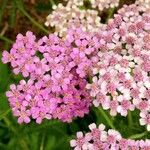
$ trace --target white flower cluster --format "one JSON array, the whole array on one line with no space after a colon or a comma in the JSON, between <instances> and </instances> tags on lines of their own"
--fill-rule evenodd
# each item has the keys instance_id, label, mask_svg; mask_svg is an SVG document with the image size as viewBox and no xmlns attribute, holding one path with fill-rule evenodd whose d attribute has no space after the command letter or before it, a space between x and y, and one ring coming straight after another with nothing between
<instances>
[{"instance_id":1,"label":"white flower cluster","mask_svg":"<svg viewBox=\"0 0 150 150\"><path fill-rule=\"evenodd\" d=\"M145 10L150 9L150 0L137 0L136 3L137 4L141 7L142 11L147 11Z\"/></svg>"},{"instance_id":2,"label":"white flower cluster","mask_svg":"<svg viewBox=\"0 0 150 150\"><path fill-rule=\"evenodd\" d=\"M94 32L98 31L98 30L101 25L100 20L102 19L98 16L98 12L94 10L86 9L88 10L82 10L78 7L77 6L72 4L72 0L71 2L69 1L66 6L63 6L61 3L56 6L53 12L47 16L47 20L45 23L46 27L47 26L55 27L55 34L59 34L61 36L65 35L66 31L71 28L82 28L82 30L87 31Z\"/></svg>"},{"instance_id":3,"label":"white flower cluster","mask_svg":"<svg viewBox=\"0 0 150 150\"><path fill-rule=\"evenodd\" d=\"M101 11L103 11L105 9L117 7L119 6L119 1L121 0L89 0L90 3L92 8L97 8ZM70 4L78 6L83 6L84 4L84 0L69 0L69 2ZM68 1L68 0L64 0L67 1Z\"/></svg>"},{"instance_id":4,"label":"white flower cluster","mask_svg":"<svg viewBox=\"0 0 150 150\"><path fill-rule=\"evenodd\" d=\"M119 5L119 0L92 0L90 1L93 8L94 8L98 7L100 11L103 11L106 7L106 9L111 8L118 7Z\"/></svg>"}]
</instances>

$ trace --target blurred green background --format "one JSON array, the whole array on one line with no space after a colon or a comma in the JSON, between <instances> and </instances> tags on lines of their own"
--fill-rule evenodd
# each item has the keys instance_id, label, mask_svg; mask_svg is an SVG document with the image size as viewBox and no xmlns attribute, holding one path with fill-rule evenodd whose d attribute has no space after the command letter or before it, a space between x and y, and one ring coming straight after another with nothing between
<instances>
[{"instance_id":1,"label":"blurred green background","mask_svg":"<svg viewBox=\"0 0 150 150\"><path fill-rule=\"evenodd\" d=\"M100 109L96 108L91 108L90 114L86 115L84 119L79 118L75 119L72 123L68 124L66 123L62 123L57 120L49 121L45 120L41 125L39 125L33 122L27 125L20 125L17 123L17 119L12 116L10 108L6 98L5 93L9 89L9 85L13 83L18 83L22 77L21 75L15 76L11 71L11 67L8 65L2 64L1 59L0 61L0 150L69 150L70 148L69 143L70 139L74 138L77 131L83 131L87 133L89 124L94 122L98 125L99 123L103 123L108 127L106 128L110 128L103 113L105 112ZM24 34L26 31L30 30L35 33L39 37L49 34L51 30L43 26L45 21L46 17L52 10L51 0L0 0L0 58L3 50L9 50L17 34L20 33ZM131 136L131 135L136 135L136 138L146 138L150 138L150 135L146 131L145 127L139 126L137 114L138 110L129 114L127 118L121 117L119 115L116 117L111 119L117 130L120 131L123 136L127 138ZM130 3L134 1L128 1L122 0L119 6L121 6L125 3ZM54 2L57 4L62 0L58 0ZM105 113L109 117L110 117L106 111ZM131 137L135 139L135 136Z\"/></svg>"}]
</instances>

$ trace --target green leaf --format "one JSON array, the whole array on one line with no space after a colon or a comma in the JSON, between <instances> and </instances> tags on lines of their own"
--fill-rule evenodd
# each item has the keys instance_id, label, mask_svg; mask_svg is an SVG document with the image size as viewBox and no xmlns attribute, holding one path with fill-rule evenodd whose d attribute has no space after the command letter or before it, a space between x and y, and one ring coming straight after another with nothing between
<instances>
[{"instance_id":1,"label":"green leaf","mask_svg":"<svg viewBox=\"0 0 150 150\"><path fill-rule=\"evenodd\" d=\"M10 74L8 68L8 66L6 65L4 65L0 63L0 93L5 93L6 90L9 83L10 78Z\"/></svg>"},{"instance_id":2,"label":"green leaf","mask_svg":"<svg viewBox=\"0 0 150 150\"><path fill-rule=\"evenodd\" d=\"M0 113L2 113L8 110L9 108L8 100L7 99L5 95L5 92L4 94L0 94Z\"/></svg>"},{"instance_id":3,"label":"green leaf","mask_svg":"<svg viewBox=\"0 0 150 150\"><path fill-rule=\"evenodd\" d=\"M11 110L9 109L7 110L1 114L0 115L0 120L1 120L11 112Z\"/></svg>"},{"instance_id":4,"label":"green leaf","mask_svg":"<svg viewBox=\"0 0 150 150\"><path fill-rule=\"evenodd\" d=\"M34 133L40 131L44 129L51 128L53 126L55 126L61 124L61 122L57 120L45 120L42 124L38 125L37 123L33 122L28 125L29 126L23 125L22 126L22 131L21 135L29 134Z\"/></svg>"},{"instance_id":5,"label":"green leaf","mask_svg":"<svg viewBox=\"0 0 150 150\"><path fill-rule=\"evenodd\" d=\"M0 143L0 149L3 150L7 150L8 148L6 147L8 146L2 143Z\"/></svg>"}]
</instances>

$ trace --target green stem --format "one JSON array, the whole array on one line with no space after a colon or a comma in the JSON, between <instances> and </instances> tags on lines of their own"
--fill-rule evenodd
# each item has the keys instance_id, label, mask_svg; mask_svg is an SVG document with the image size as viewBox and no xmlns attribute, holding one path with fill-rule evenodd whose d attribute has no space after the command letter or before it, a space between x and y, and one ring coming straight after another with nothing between
<instances>
[{"instance_id":1,"label":"green stem","mask_svg":"<svg viewBox=\"0 0 150 150\"><path fill-rule=\"evenodd\" d=\"M131 112L129 110L128 115L128 123L129 127L132 127L133 121Z\"/></svg>"},{"instance_id":2,"label":"green stem","mask_svg":"<svg viewBox=\"0 0 150 150\"><path fill-rule=\"evenodd\" d=\"M88 79L89 83L90 83L94 82L92 80L92 76L89 76Z\"/></svg>"},{"instance_id":3,"label":"green stem","mask_svg":"<svg viewBox=\"0 0 150 150\"><path fill-rule=\"evenodd\" d=\"M18 6L17 5L18 8L22 13L23 14L36 26L40 29L47 34L49 34L49 31L47 30L41 25L30 16L24 9Z\"/></svg>"},{"instance_id":4,"label":"green stem","mask_svg":"<svg viewBox=\"0 0 150 150\"><path fill-rule=\"evenodd\" d=\"M44 142L46 137L45 130L43 134L42 133L42 138L40 148L40 150L44 150Z\"/></svg>"},{"instance_id":5,"label":"green stem","mask_svg":"<svg viewBox=\"0 0 150 150\"><path fill-rule=\"evenodd\" d=\"M113 129L115 129L115 127L112 122L111 119L110 119L102 108L99 108L99 110L102 115L105 119L109 126Z\"/></svg>"},{"instance_id":6,"label":"green stem","mask_svg":"<svg viewBox=\"0 0 150 150\"><path fill-rule=\"evenodd\" d=\"M9 39L6 37L0 35L0 40L2 40L11 44L13 44L13 41Z\"/></svg>"},{"instance_id":7,"label":"green stem","mask_svg":"<svg viewBox=\"0 0 150 150\"><path fill-rule=\"evenodd\" d=\"M16 134L17 133L15 129L12 125L12 124L9 120L9 118L8 120L5 116L3 119L7 126Z\"/></svg>"},{"instance_id":8,"label":"green stem","mask_svg":"<svg viewBox=\"0 0 150 150\"><path fill-rule=\"evenodd\" d=\"M109 20L113 15L115 10L115 6L113 9L112 7L109 11L108 18L107 16L106 22L107 24Z\"/></svg>"},{"instance_id":9,"label":"green stem","mask_svg":"<svg viewBox=\"0 0 150 150\"><path fill-rule=\"evenodd\" d=\"M132 135L129 137L127 138L130 139L139 139L143 137L147 134L147 131L144 132L139 134Z\"/></svg>"}]
</instances>

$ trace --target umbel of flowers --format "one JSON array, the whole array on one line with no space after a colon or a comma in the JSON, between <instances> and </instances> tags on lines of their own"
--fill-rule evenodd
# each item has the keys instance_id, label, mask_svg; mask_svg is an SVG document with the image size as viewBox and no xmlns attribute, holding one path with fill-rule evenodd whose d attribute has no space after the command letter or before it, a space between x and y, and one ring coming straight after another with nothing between
<instances>
[{"instance_id":1,"label":"umbel of flowers","mask_svg":"<svg viewBox=\"0 0 150 150\"><path fill-rule=\"evenodd\" d=\"M141 59L138 58L140 57L134 57L131 55L126 55L122 56L118 54L116 54L111 51L103 53L99 52L100 60L98 63L97 67L92 70L95 75L92 80L93 80L93 83L87 85L87 88L91 90L90 94L96 99L92 102L97 108L100 104L105 110L109 109L112 116L114 116L118 113L119 113L123 116L127 116L128 112L128 110L132 111L136 108L140 110L141 111L140 116L143 118L139 120L142 126L143 125L147 124L147 129L150 130L150 122L149 117L150 103L149 99L150 99L149 95L150 91L150 84L149 71L145 70L143 66L144 66L146 62Z\"/></svg>"},{"instance_id":2,"label":"umbel of flowers","mask_svg":"<svg viewBox=\"0 0 150 150\"><path fill-rule=\"evenodd\" d=\"M97 32L98 32L99 28L103 28L106 26L100 22L101 20L100 15L99 17L99 12L101 12L105 9L117 7L119 4L119 0L93 0L89 1L89 3L92 9L88 8L89 9L85 9L84 0L68 0L70 1L65 0L67 1L67 5L60 3L56 6L57 5L53 5L53 12L47 16L45 24L47 26L55 27L55 34L59 34L61 36L67 35L66 34L67 29L73 28L77 28L81 27L84 31Z\"/></svg>"},{"instance_id":3,"label":"umbel of flowers","mask_svg":"<svg viewBox=\"0 0 150 150\"><path fill-rule=\"evenodd\" d=\"M125 6L117 12L119 13L113 17L115 18L109 21L107 27L107 31L103 31L105 41L104 45L104 49L98 52L99 60L97 64L93 69L94 76L91 84L87 84L87 88L90 89L90 95L94 98L93 103L96 107L101 106L104 108L102 109L110 110L110 115L114 116L119 113L123 116L127 116L128 110L133 111L135 108L140 110L140 125L147 125L147 130L150 130L150 68L150 16L148 11L141 14L141 9L138 5L132 4L134 5Z\"/></svg>"},{"instance_id":4,"label":"umbel of flowers","mask_svg":"<svg viewBox=\"0 0 150 150\"><path fill-rule=\"evenodd\" d=\"M100 124L97 128L95 123L89 125L90 132L89 132L84 135L83 132L77 132L77 138L70 141L70 145L75 149L73 150L149 150L150 148L150 140L140 140L134 141L136 140L127 139L123 138L119 132L113 129L109 129L108 131L105 130L105 126L102 124Z\"/></svg>"},{"instance_id":5,"label":"umbel of flowers","mask_svg":"<svg viewBox=\"0 0 150 150\"><path fill-rule=\"evenodd\" d=\"M68 1L67 5L65 6L64 7L62 3L57 4L59 5L55 7L53 12L47 16L47 18L45 24L47 26L55 27L55 34L59 34L61 36L65 36L68 29L74 28L81 28L85 31L86 30L91 31L98 31L98 30L101 25L100 21L100 17L98 16L98 12L94 10L86 9L88 10L82 9L82 10L71 1Z\"/></svg>"},{"instance_id":6,"label":"umbel of flowers","mask_svg":"<svg viewBox=\"0 0 150 150\"><path fill-rule=\"evenodd\" d=\"M3 56L2 61L5 63L10 63L14 73L17 74L21 73L27 80L21 80L19 84L17 85L12 84L9 91L5 94L7 96L14 115L18 117L18 122L20 123L24 122L29 123L31 119L35 119L37 123L41 123L44 118L49 119L57 118L65 122L71 122L73 118L78 117L82 117L89 112L89 108L91 105L91 98L89 93L85 87L87 83L86 78L92 74L91 70L93 63L97 62L97 53L96 44L97 40L95 36L95 39L92 34L84 32L80 29L70 30L68 34L66 39L59 38L53 34L48 36L50 37L45 36L38 40L37 41L35 35L31 32L27 32L25 37L24 35L18 33L16 41L13 45L9 53L6 51L3 52Z\"/></svg>"}]
</instances>

